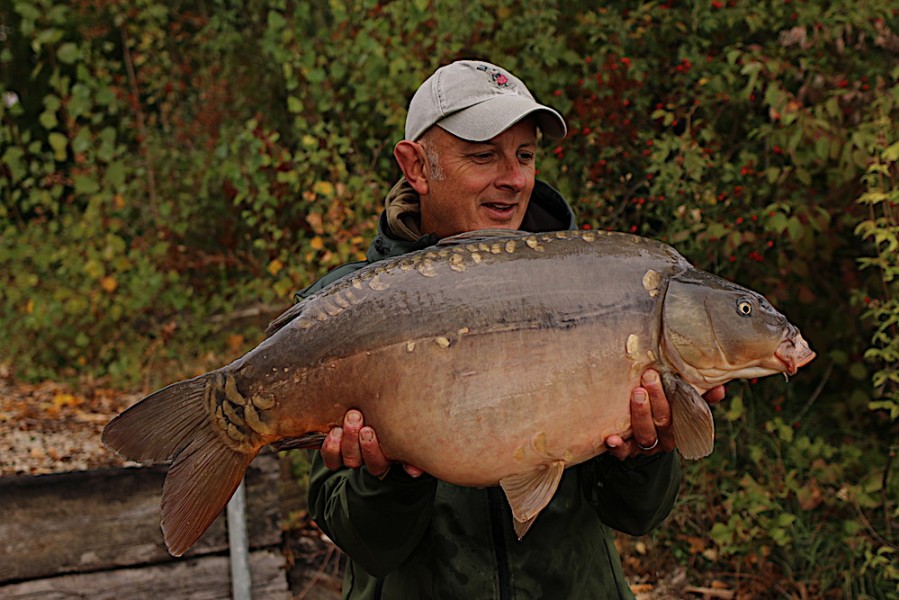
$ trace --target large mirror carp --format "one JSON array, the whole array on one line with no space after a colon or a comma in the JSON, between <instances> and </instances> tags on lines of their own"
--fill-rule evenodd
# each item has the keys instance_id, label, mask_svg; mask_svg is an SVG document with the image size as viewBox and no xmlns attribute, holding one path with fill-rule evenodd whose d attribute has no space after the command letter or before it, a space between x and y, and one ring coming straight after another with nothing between
<instances>
[{"instance_id":1,"label":"large mirror carp","mask_svg":"<svg viewBox=\"0 0 899 600\"><path fill-rule=\"evenodd\" d=\"M484 487L500 484L506 493L520 538L553 496L564 469L607 451L603 441L612 434L630 436L630 393L647 367L658 369L671 407L677 448L685 458L696 459L713 452L714 422L702 392L736 378L756 378L778 373L792 374L815 357L798 330L759 294L691 266L677 251L663 243L623 233L568 231L538 234L489 230L456 236L428 249L369 265L292 307L272 323L263 342L227 366L158 391L121 413L104 428L103 441L125 457L144 462L171 462L162 498L162 528L169 552L180 556L199 538L224 507L256 454L267 444L289 443L296 447L316 447L351 407L359 409L377 433L385 454L453 484Z\"/></svg>"}]
</instances>

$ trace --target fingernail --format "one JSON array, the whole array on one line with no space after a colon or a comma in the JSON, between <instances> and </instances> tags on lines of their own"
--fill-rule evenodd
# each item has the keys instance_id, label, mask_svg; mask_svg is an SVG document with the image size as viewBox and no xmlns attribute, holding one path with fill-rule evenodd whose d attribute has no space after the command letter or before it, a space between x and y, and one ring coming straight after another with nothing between
<instances>
[{"instance_id":1,"label":"fingernail","mask_svg":"<svg viewBox=\"0 0 899 600\"><path fill-rule=\"evenodd\" d=\"M658 373L650 370L645 372L642 377L643 384L654 384L658 382L659 378Z\"/></svg>"},{"instance_id":2,"label":"fingernail","mask_svg":"<svg viewBox=\"0 0 899 600\"><path fill-rule=\"evenodd\" d=\"M346 418L347 422L354 425L359 423L361 420L361 414L355 411L347 412Z\"/></svg>"},{"instance_id":3,"label":"fingernail","mask_svg":"<svg viewBox=\"0 0 899 600\"><path fill-rule=\"evenodd\" d=\"M336 427L331 430L331 435L335 438L333 439L340 440L342 437L342 428L338 427Z\"/></svg>"},{"instance_id":4,"label":"fingernail","mask_svg":"<svg viewBox=\"0 0 899 600\"><path fill-rule=\"evenodd\" d=\"M608 448L612 449L617 448L617 444L612 442L607 442L606 444Z\"/></svg>"},{"instance_id":5,"label":"fingernail","mask_svg":"<svg viewBox=\"0 0 899 600\"><path fill-rule=\"evenodd\" d=\"M369 442L373 440L373 434L371 430L366 428L360 431L360 437L361 441L365 442Z\"/></svg>"},{"instance_id":6,"label":"fingernail","mask_svg":"<svg viewBox=\"0 0 899 600\"><path fill-rule=\"evenodd\" d=\"M633 393L634 400L639 403L644 403L647 399L647 395L645 390L637 388Z\"/></svg>"}]
</instances>

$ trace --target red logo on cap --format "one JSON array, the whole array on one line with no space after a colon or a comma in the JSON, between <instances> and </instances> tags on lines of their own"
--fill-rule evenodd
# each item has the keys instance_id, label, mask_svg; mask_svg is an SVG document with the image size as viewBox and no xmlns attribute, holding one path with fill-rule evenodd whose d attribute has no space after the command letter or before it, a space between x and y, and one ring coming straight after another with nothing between
<instances>
[{"instance_id":1,"label":"red logo on cap","mask_svg":"<svg viewBox=\"0 0 899 600\"><path fill-rule=\"evenodd\" d=\"M491 71L490 74L492 80L497 86L505 88L514 88L515 84L510 79L507 75L496 69L490 69L485 65L477 65L477 70L486 72Z\"/></svg>"}]
</instances>

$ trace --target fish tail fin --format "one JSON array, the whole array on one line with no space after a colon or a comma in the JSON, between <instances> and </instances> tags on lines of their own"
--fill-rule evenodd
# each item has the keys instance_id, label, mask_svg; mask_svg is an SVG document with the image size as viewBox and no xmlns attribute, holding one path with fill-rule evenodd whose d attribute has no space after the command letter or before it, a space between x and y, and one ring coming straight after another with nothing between
<instances>
[{"instance_id":1,"label":"fish tail fin","mask_svg":"<svg viewBox=\"0 0 899 600\"><path fill-rule=\"evenodd\" d=\"M714 448L714 440L715 432L714 419L708 404L693 387L678 377L670 373L664 373L662 377L664 388L672 408L672 423L676 445L681 455L690 460L702 458L711 454Z\"/></svg>"},{"instance_id":2,"label":"fish tail fin","mask_svg":"<svg viewBox=\"0 0 899 600\"><path fill-rule=\"evenodd\" d=\"M208 427L198 433L187 447L177 457L168 472L163 489L161 509L162 514L161 525L166 546L173 556L181 556L199 539L222 511L240 483L246 470L257 452L247 453L239 452L227 446L217 432Z\"/></svg>"},{"instance_id":3,"label":"fish tail fin","mask_svg":"<svg viewBox=\"0 0 899 600\"><path fill-rule=\"evenodd\" d=\"M143 462L172 462L164 484L162 502L162 529L166 545L171 555L180 556L198 540L219 514L239 484L247 467L258 452L258 448L247 452L241 452L228 445L221 434L214 426L204 399L208 382L213 373L170 385L140 401L113 419L104 429L102 436L104 444L127 458Z\"/></svg>"}]
</instances>

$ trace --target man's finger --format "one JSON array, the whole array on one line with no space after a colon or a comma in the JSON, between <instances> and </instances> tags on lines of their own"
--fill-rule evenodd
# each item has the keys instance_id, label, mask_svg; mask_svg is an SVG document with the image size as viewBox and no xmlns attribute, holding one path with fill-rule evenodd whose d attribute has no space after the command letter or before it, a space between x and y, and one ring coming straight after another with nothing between
<instances>
[{"instance_id":1,"label":"man's finger","mask_svg":"<svg viewBox=\"0 0 899 600\"><path fill-rule=\"evenodd\" d=\"M413 478L417 478L424 474L423 470L419 468L409 464L403 464L403 468L408 475Z\"/></svg>"},{"instance_id":2,"label":"man's finger","mask_svg":"<svg viewBox=\"0 0 899 600\"><path fill-rule=\"evenodd\" d=\"M648 394L652 417L654 424L657 428L666 428L670 426L671 422L671 410L658 374L655 370L650 369L643 373L641 380L641 384Z\"/></svg>"},{"instance_id":3,"label":"man's finger","mask_svg":"<svg viewBox=\"0 0 899 600\"><path fill-rule=\"evenodd\" d=\"M658 436L647 391L639 387L633 390L631 398L631 411L633 438L640 447L645 448L649 448L655 446L658 441Z\"/></svg>"},{"instance_id":4,"label":"man's finger","mask_svg":"<svg viewBox=\"0 0 899 600\"><path fill-rule=\"evenodd\" d=\"M377 477L383 477L389 469L390 463L383 453L374 431L371 427L364 427L360 430L359 437L362 460L371 474Z\"/></svg>"},{"instance_id":5,"label":"man's finger","mask_svg":"<svg viewBox=\"0 0 899 600\"><path fill-rule=\"evenodd\" d=\"M363 425L363 420L362 415L359 411L353 410L349 410L345 416L343 427L343 432L341 444L341 451L343 464L351 468L357 468L362 466L362 456L359 441L359 432Z\"/></svg>"},{"instance_id":6,"label":"man's finger","mask_svg":"<svg viewBox=\"0 0 899 600\"><path fill-rule=\"evenodd\" d=\"M726 394L725 385L719 385L707 391L702 397L710 404L715 404L723 400Z\"/></svg>"},{"instance_id":7,"label":"man's finger","mask_svg":"<svg viewBox=\"0 0 899 600\"><path fill-rule=\"evenodd\" d=\"M634 452L634 445L632 441L626 441L618 435L611 435L606 440L606 446L608 447L611 454L620 460L623 460L631 456L632 452Z\"/></svg>"},{"instance_id":8,"label":"man's finger","mask_svg":"<svg viewBox=\"0 0 899 600\"><path fill-rule=\"evenodd\" d=\"M329 432L324 441L320 450L323 462L328 469L335 470L344 465L341 457L341 450L342 428L336 427Z\"/></svg>"}]
</instances>

